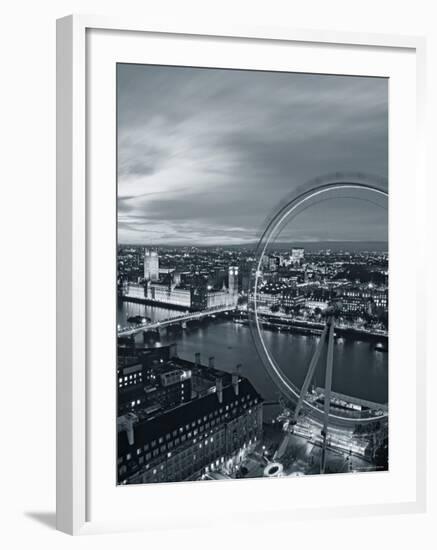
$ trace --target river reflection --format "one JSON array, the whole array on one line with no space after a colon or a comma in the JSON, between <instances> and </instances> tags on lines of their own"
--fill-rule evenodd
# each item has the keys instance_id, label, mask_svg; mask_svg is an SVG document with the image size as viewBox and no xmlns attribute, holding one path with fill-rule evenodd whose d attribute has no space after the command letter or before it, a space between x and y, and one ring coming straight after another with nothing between
<instances>
[{"instance_id":1,"label":"river reflection","mask_svg":"<svg viewBox=\"0 0 437 550\"><path fill-rule=\"evenodd\" d=\"M276 388L269 378L255 349L249 327L224 320L217 319L195 327L191 326L184 331L169 331L166 337L161 339L162 344L177 342L178 353L182 358L194 361L194 354L200 351L202 362L206 364L210 356L214 356L216 368L231 372L238 363L242 363L242 374L250 380L265 399L274 401L278 397ZM374 349L374 343L339 338L335 340L334 355L333 390L349 395L386 404L388 397L388 354ZM310 360L318 341L318 336L265 331L264 338L266 345L280 367L297 386L301 387ZM178 311L124 302L118 304L118 324L126 325L128 316L142 315L157 321L182 314ZM324 365L320 363L315 373L314 384L324 386ZM138 342L142 341L142 337L138 335Z\"/></svg>"}]
</instances>

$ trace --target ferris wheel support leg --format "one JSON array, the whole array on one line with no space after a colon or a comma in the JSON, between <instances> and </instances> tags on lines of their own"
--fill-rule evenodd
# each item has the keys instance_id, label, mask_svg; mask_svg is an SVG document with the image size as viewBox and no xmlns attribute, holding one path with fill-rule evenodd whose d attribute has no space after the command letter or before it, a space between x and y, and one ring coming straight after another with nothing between
<instances>
[{"instance_id":1,"label":"ferris wheel support leg","mask_svg":"<svg viewBox=\"0 0 437 550\"><path fill-rule=\"evenodd\" d=\"M326 325L323 331L319 342L317 346L314 354L309 365L305 379L300 392L298 402L295 409L293 417L293 424L296 424L304 400L308 391L308 389L314 375L315 370L325 343L326 338L328 329L328 326Z\"/></svg>"},{"instance_id":2,"label":"ferris wheel support leg","mask_svg":"<svg viewBox=\"0 0 437 550\"><path fill-rule=\"evenodd\" d=\"M275 453L273 457L273 461L277 461L281 460L287 449L290 442L290 432L286 433L279 447Z\"/></svg>"},{"instance_id":3,"label":"ferris wheel support leg","mask_svg":"<svg viewBox=\"0 0 437 550\"><path fill-rule=\"evenodd\" d=\"M323 441L321 461L321 473L325 473L326 461L326 450L329 418L331 395L333 364L334 334L334 322L332 318L329 327L328 346L325 379L324 411L324 420L322 432Z\"/></svg>"}]
</instances>

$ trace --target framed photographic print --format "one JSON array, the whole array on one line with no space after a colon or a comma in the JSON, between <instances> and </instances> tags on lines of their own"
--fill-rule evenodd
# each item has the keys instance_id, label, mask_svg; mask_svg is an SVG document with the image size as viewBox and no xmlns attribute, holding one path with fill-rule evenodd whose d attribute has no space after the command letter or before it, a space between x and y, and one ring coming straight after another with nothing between
<instances>
[{"instance_id":1,"label":"framed photographic print","mask_svg":"<svg viewBox=\"0 0 437 550\"><path fill-rule=\"evenodd\" d=\"M209 524L233 517L245 521L423 510L425 504L426 470L425 463L424 336L420 279L424 269L421 211L425 188L421 148L423 40L417 38L261 29L171 29L92 17L72 16L58 21L58 267L57 448L58 528L69 533Z\"/></svg>"}]
</instances>

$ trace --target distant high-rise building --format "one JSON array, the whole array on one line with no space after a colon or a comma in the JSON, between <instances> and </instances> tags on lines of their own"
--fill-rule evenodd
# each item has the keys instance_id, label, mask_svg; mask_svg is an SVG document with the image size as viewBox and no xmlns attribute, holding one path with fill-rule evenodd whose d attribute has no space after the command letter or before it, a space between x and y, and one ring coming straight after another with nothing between
<instances>
[{"instance_id":1,"label":"distant high-rise building","mask_svg":"<svg viewBox=\"0 0 437 550\"><path fill-rule=\"evenodd\" d=\"M238 275L239 271L237 266L230 266L228 272L228 289L230 294L233 295L238 295Z\"/></svg>"},{"instance_id":2,"label":"distant high-rise building","mask_svg":"<svg viewBox=\"0 0 437 550\"><path fill-rule=\"evenodd\" d=\"M144 279L147 281L159 281L159 256L157 250L151 250L146 248L144 258Z\"/></svg>"},{"instance_id":3,"label":"distant high-rise building","mask_svg":"<svg viewBox=\"0 0 437 550\"><path fill-rule=\"evenodd\" d=\"M300 265L304 260L304 248L293 248L291 254L291 260L294 265Z\"/></svg>"},{"instance_id":4,"label":"distant high-rise building","mask_svg":"<svg viewBox=\"0 0 437 550\"><path fill-rule=\"evenodd\" d=\"M275 272L277 271L280 264L280 260L279 257L274 256L270 256L269 259L269 269L271 272Z\"/></svg>"}]
</instances>

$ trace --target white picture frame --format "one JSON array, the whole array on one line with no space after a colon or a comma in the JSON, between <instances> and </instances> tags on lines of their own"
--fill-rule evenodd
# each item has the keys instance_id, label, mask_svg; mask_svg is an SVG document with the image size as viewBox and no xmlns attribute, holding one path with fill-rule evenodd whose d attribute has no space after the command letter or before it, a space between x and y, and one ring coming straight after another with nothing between
<instances>
[{"instance_id":1,"label":"white picture frame","mask_svg":"<svg viewBox=\"0 0 437 550\"><path fill-rule=\"evenodd\" d=\"M75 15L58 20L57 25L57 411L57 529L71 534L148 528L191 521L193 526L209 523L207 516L194 519L178 518L172 508L160 523L161 500L175 490L172 484L153 489L157 504L153 519L143 511L122 518L113 507L113 513L103 511L94 518L90 511L91 504L90 488L95 470L91 453L92 414L90 360L92 343L89 332L91 263L89 253L92 209L88 144L87 122L93 103L88 96L87 81L94 66L87 59L89 44L87 34L91 31L134 33L136 38L148 35L163 41L181 37L235 41L250 46L254 42L273 48L289 44L315 44L319 49L333 45L339 48L361 48L363 52L377 49L385 51L409 52L414 58L414 80L410 85L415 94L417 103L408 107L414 111L414 139L416 154L407 169L414 169L416 208L411 215L417 227L414 237L417 248L418 278L425 274L424 254L418 238L424 228L420 216L425 194L423 130L424 112L424 71L425 41L419 37L344 33L278 28L189 28L158 26L136 20ZM414 307L418 309L416 314L414 422L415 428L414 471L410 472L411 488L408 498L388 497L377 502L336 502L331 506L288 506L282 496L275 507L254 503L240 521L263 519L270 520L280 517L299 518L350 515L383 514L424 511L426 504L426 415L425 382L426 377L423 285L417 283ZM213 490L215 499L225 499L230 489L229 485L217 483L214 488L209 484L200 484L195 497L198 501L210 498ZM250 502L261 486L247 484L232 488L231 500L242 497L246 490ZM187 498L193 486L180 483L175 499ZM275 480L264 480L270 497L279 491ZM112 417L108 417L108 426L104 431L115 431ZM313 478L311 488L321 481ZM122 55L129 59L128 47ZM109 164L110 170L116 165L113 159ZM165 59L174 55L170 48ZM135 487L136 495L145 488ZM403 204L400 199L395 207L399 209ZM332 480L325 490L332 491ZM292 482L303 484L301 479Z\"/></svg>"}]
</instances>

